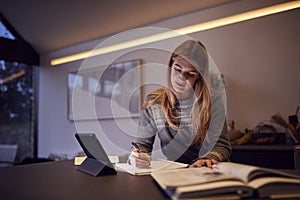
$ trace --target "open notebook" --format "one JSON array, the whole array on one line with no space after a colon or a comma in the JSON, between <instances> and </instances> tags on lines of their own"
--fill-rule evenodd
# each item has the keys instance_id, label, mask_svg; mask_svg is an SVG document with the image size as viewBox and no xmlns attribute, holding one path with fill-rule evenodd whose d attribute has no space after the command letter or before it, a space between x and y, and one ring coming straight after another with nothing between
<instances>
[{"instance_id":1,"label":"open notebook","mask_svg":"<svg viewBox=\"0 0 300 200\"><path fill-rule=\"evenodd\" d=\"M153 172L164 170L177 169L181 168L185 168L189 166L188 164L185 164L177 162L161 159L157 159L159 160L151 161L151 165L150 168L141 169L134 166L130 165L127 163L116 163L116 168L127 172L132 175L148 175L152 173Z\"/></svg>"}]
</instances>

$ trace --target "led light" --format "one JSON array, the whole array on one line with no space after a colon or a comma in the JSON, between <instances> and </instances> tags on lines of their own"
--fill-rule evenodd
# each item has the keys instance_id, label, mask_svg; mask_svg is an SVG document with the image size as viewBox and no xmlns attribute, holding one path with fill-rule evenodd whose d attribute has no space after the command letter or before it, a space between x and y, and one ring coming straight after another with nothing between
<instances>
[{"instance_id":1,"label":"led light","mask_svg":"<svg viewBox=\"0 0 300 200\"><path fill-rule=\"evenodd\" d=\"M264 8L259 9L238 14L227 17L222 18L213 20L206 22L177 29L172 31L168 31L161 33L139 38L127 41L93 50L83 52L63 57L54 59L51 60L50 64L53 66L65 63L87 58L88 57L100 55L132 47L159 41L176 37L182 34L189 34L219 27L244 21L253 19L294 9L299 8L300 6L300 0L296 0L298 1L293 1Z\"/></svg>"}]
</instances>

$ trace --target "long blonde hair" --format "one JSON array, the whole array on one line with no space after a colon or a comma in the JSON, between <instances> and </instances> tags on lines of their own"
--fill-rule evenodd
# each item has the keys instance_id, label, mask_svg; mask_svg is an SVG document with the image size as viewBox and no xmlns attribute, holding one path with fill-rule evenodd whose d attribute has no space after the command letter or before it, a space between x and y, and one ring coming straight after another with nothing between
<instances>
[{"instance_id":1,"label":"long blonde hair","mask_svg":"<svg viewBox=\"0 0 300 200\"><path fill-rule=\"evenodd\" d=\"M211 118L211 97L208 82L209 82L208 67L208 56L204 45L197 41L191 40L187 40L181 44L175 49L170 58L168 66L167 77L168 88L161 88L154 91L146 95L154 97L143 105L142 108L147 108L156 103L160 102L164 115L167 121L171 128L175 130L179 130L180 126L176 125L172 119L176 118L172 111L174 108L177 100L176 96L172 90L171 77L171 68L173 63L173 59L177 57L183 58L195 67L199 73L199 78L195 82L193 87L194 91L193 99L192 116L192 123L193 127L196 132L196 135L193 143L200 145L204 139L207 133L209 126Z\"/></svg>"}]
</instances>

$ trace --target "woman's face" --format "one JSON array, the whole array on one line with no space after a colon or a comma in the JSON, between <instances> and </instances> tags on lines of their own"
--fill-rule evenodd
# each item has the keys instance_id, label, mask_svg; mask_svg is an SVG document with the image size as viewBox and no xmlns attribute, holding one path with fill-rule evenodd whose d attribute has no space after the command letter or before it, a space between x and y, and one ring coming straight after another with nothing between
<instances>
[{"instance_id":1,"label":"woman's face","mask_svg":"<svg viewBox=\"0 0 300 200\"><path fill-rule=\"evenodd\" d=\"M182 99L188 98L193 91L193 86L195 82L199 77L200 76L197 70L188 62L185 59L181 58L174 58L173 61L171 73L171 83L174 90L176 94L177 98Z\"/></svg>"}]
</instances>

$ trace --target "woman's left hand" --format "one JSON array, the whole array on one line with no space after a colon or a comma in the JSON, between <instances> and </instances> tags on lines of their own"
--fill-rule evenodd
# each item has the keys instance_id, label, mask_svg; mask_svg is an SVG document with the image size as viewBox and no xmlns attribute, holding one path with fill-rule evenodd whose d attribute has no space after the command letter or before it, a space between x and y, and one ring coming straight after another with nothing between
<instances>
[{"instance_id":1,"label":"woman's left hand","mask_svg":"<svg viewBox=\"0 0 300 200\"><path fill-rule=\"evenodd\" d=\"M190 167L205 167L212 168L213 165L218 163L219 162L213 159L212 159L201 158L197 160L190 165Z\"/></svg>"}]
</instances>

